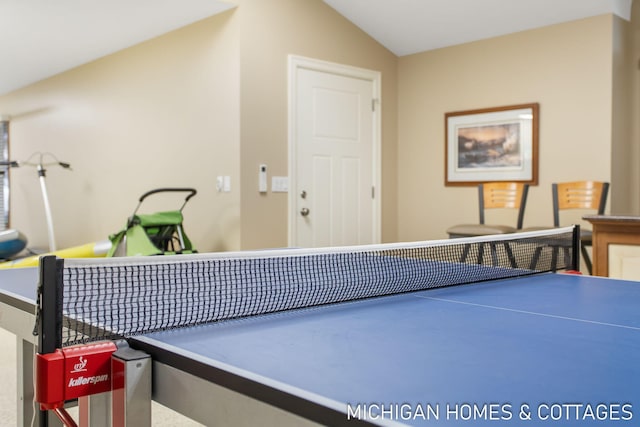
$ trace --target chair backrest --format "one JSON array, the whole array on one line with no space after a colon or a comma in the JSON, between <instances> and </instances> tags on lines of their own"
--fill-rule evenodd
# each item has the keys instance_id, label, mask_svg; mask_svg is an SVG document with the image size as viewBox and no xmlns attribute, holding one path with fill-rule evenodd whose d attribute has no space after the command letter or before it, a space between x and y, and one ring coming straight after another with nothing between
<instances>
[{"instance_id":1,"label":"chair backrest","mask_svg":"<svg viewBox=\"0 0 640 427\"><path fill-rule=\"evenodd\" d=\"M495 182L493 183L483 183L478 186L479 194L479 212L480 224L485 224L485 209L518 209L517 228L522 228L529 186L528 184L517 182Z\"/></svg>"},{"instance_id":2,"label":"chair backrest","mask_svg":"<svg viewBox=\"0 0 640 427\"><path fill-rule=\"evenodd\" d=\"M596 181L574 181L576 182L552 183L553 203L554 226L560 227L560 210L575 209L593 210L600 214L604 214L609 187L609 183Z\"/></svg>"}]
</instances>

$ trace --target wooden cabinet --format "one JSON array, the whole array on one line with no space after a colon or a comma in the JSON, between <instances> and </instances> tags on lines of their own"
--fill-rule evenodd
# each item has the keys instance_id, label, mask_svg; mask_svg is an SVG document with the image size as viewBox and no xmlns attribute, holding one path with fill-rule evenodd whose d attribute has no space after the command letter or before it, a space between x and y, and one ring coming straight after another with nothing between
<instances>
[{"instance_id":1,"label":"wooden cabinet","mask_svg":"<svg viewBox=\"0 0 640 427\"><path fill-rule=\"evenodd\" d=\"M640 280L640 216L610 215L589 215L582 218L592 224L593 230L593 274L599 276L612 277L630 280Z\"/></svg>"}]
</instances>

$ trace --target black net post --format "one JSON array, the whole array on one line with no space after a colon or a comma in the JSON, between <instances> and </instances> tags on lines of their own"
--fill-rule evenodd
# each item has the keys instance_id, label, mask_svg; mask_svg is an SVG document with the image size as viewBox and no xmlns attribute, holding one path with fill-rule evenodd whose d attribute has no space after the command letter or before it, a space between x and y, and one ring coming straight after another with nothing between
<instances>
[{"instance_id":1,"label":"black net post","mask_svg":"<svg viewBox=\"0 0 640 427\"><path fill-rule=\"evenodd\" d=\"M63 299L62 290L62 273L63 261L54 256L45 256L40 259L39 281L38 290L38 323L37 327L38 341L38 352L42 354L52 353L58 348L62 348L62 336L61 332L62 320L62 303Z\"/></svg>"},{"instance_id":2,"label":"black net post","mask_svg":"<svg viewBox=\"0 0 640 427\"><path fill-rule=\"evenodd\" d=\"M58 348L62 348L62 309L63 297L62 293L63 285L62 277L63 261L54 256L43 256L39 262L39 274L36 330L38 337L38 353L43 354L53 353ZM47 411L39 411L39 426L44 427L48 426L48 418Z\"/></svg>"},{"instance_id":3,"label":"black net post","mask_svg":"<svg viewBox=\"0 0 640 427\"><path fill-rule=\"evenodd\" d=\"M580 229L580 225L575 224L573 232L572 253L573 255L572 260L572 264L571 269L575 271L580 271L580 260L581 248Z\"/></svg>"}]
</instances>

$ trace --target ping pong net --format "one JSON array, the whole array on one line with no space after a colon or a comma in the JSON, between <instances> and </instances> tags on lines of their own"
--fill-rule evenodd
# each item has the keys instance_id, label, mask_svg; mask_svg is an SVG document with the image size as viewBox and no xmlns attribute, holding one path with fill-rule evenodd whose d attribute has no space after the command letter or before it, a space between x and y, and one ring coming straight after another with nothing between
<instances>
[{"instance_id":1,"label":"ping pong net","mask_svg":"<svg viewBox=\"0 0 640 427\"><path fill-rule=\"evenodd\" d=\"M578 270L578 226L549 230L489 237L316 249L296 249L189 255L100 259L63 259L44 257L40 265L39 306L55 312L53 324L47 333L56 334L57 348L106 339L118 339L152 332L237 318L439 287L474 283L562 270ZM41 323L43 310L39 309L38 318Z\"/></svg>"}]
</instances>

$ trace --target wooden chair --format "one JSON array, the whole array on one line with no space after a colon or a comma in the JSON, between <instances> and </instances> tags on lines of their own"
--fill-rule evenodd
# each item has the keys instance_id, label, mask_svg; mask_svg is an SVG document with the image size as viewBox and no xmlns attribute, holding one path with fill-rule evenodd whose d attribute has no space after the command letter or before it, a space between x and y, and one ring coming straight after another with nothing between
<instances>
[{"instance_id":1,"label":"wooden chair","mask_svg":"<svg viewBox=\"0 0 640 427\"><path fill-rule=\"evenodd\" d=\"M561 215L565 220L570 215L562 215L561 212L567 210L595 211L599 214L603 214L605 210L609 186L610 183L594 181L573 181L575 182L552 183L553 219L553 227L557 228L561 226ZM592 231L581 226L580 233L580 250L589 274L592 274L592 263L588 252L587 247L592 246ZM557 245L552 242L548 244L554 251L553 258L560 256L560 250L565 257L565 261L569 259L571 248ZM544 227L536 226L534 227L528 227L521 231L532 231L549 229L550 227ZM580 218L575 218L571 223L578 223ZM537 253L534 259L538 257Z\"/></svg>"},{"instance_id":2,"label":"wooden chair","mask_svg":"<svg viewBox=\"0 0 640 427\"><path fill-rule=\"evenodd\" d=\"M513 182L498 182L494 183L486 183L478 185L479 205L479 224L463 224L452 226L446 230L450 238L470 237L513 233L522 228L529 186L528 184ZM485 223L485 213L486 209L517 209L517 218L515 226L505 225L493 225ZM513 268L517 266L509 245L505 243L504 248ZM497 249L495 244L489 244L494 265L497 265ZM484 253L484 245L479 245L477 259L478 264L482 264ZM470 245L466 245L462 254L460 262L465 262L469 254Z\"/></svg>"},{"instance_id":3,"label":"wooden chair","mask_svg":"<svg viewBox=\"0 0 640 427\"><path fill-rule=\"evenodd\" d=\"M495 183L486 183L478 185L479 205L479 223L475 224L462 224L453 226L447 229L450 238L468 237L498 234L512 233L522 228L529 186L528 184L513 182L497 182ZM485 209L517 209L517 220L515 226L503 225L490 225L485 223Z\"/></svg>"},{"instance_id":4,"label":"wooden chair","mask_svg":"<svg viewBox=\"0 0 640 427\"><path fill-rule=\"evenodd\" d=\"M560 227L561 220L561 211L574 209L587 210L594 210L600 215L604 214L606 205L609 187L609 183L596 181L573 181L575 182L552 183L553 209L553 215L554 227ZM588 252L587 247L592 246L592 231L581 227L580 231L581 251L586 266L590 275L592 272L592 263Z\"/></svg>"}]
</instances>

